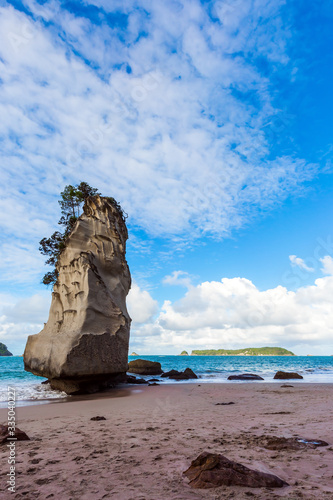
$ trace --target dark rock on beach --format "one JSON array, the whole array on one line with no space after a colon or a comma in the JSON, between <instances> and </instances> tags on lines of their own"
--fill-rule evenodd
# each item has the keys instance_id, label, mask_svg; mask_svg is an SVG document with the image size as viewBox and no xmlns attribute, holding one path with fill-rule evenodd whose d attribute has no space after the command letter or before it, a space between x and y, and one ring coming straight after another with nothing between
<instances>
[{"instance_id":1,"label":"dark rock on beach","mask_svg":"<svg viewBox=\"0 0 333 500\"><path fill-rule=\"evenodd\" d=\"M280 388L291 388L295 386L288 384L284 384L280 386L282 387Z\"/></svg>"},{"instance_id":2,"label":"dark rock on beach","mask_svg":"<svg viewBox=\"0 0 333 500\"><path fill-rule=\"evenodd\" d=\"M144 379L142 378L137 378L133 376L127 376L127 378L126 380L128 384L145 384L149 383Z\"/></svg>"},{"instance_id":3,"label":"dark rock on beach","mask_svg":"<svg viewBox=\"0 0 333 500\"><path fill-rule=\"evenodd\" d=\"M278 451L285 450L299 450L308 448L313 449L323 446L328 446L327 442L321 440L309 439L296 438L292 437L293 438L277 437L272 437L267 439L263 445L265 449Z\"/></svg>"},{"instance_id":4,"label":"dark rock on beach","mask_svg":"<svg viewBox=\"0 0 333 500\"><path fill-rule=\"evenodd\" d=\"M280 380L287 379L303 379L303 377L297 373L295 372L289 372L279 371L275 374L274 379L282 379Z\"/></svg>"},{"instance_id":5,"label":"dark rock on beach","mask_svg":"<svg viewBox=\"0 0 333 500\"><path fill-rule=\"evenodd\" d=\"M250 381L255 380L264 380L263 378L255 374L242 374L238 375L230 375L228 378L228 380L246 380Z\"/></svg>"},{"instance_id":6,"label":"dark rock on beach","mask_svg":"<svg viewBox=\"0 0 333 500\"><path fill-rule=\"evenodd\" d=\"M149 361L149 360L138 359L129 362L128 371L128 372L143 375L158 375L162 373L161 364L158 362Z\"/></svg>"},{"instance_id":7,"label":"dark rock on beach","mask_svg":"<svg viewBox=\"0 0 333 500\"><path fill-rule=\"evenodd\" d=\"M199 377L189 368L187 368L182 372L175 370L171 370L162 374L162 377L167 378L165 377L175 380L183 380L196 379Z\"/></svg>"},{"instance_id":8,"label":"dark rock on beach","mask_svg":"<svg viewBox=\"0 0 333 500\"><path fill-rule=\"evenodd\" d=\"M10 439L8 442L8 438L16 438L16 441L31 440L30 439L25 432L16 427L14 435L9 434L8 425L0 425L0 444L11 443Z\"/></svg>"},{"instance_id":9,"label":"dark rock on beach","mask_svg":"<svg viewBox=\"0 0 333 500\"><path fill-rule=\"evenodd\" d=\"M93 417L89 420L94 421L102 421L107 419L103 416L96 416L94 417Z\"/></svg>"},{"instance_id":10,"label":"dark rock on beach","mask_svg":"<svg viewBox=\"0 0 333 500\"><path fill-rule=\"evenodd\" d=\"M228 405L232 405L236 403L232 402L223 402L221 403L217 403L214 405L221 405L225 406Z\"/></svg>"},{"instance_id":11,"label":"dark rock on beach","mask_svg":"<svg viewBox=\"0 0 333 500\"><path fill-rule=\"evenodd\" d=\"M190 481L189 485L194 488L213 488L219 486L243 486L253 488L257 488L261 487L272 488L288 486L288 484L275 475L270 474L250 469L219 454L205 452L192 462L190 467L183 473Z\"/></svg>"}]
</instances>

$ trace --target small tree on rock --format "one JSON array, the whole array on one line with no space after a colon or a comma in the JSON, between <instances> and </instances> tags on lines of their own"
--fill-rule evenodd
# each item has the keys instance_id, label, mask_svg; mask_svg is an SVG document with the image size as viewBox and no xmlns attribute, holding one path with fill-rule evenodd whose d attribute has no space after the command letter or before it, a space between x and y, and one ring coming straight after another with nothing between
<instances>
[{"instance_id":1,"label":"small tree on rock","mask_svg":"<svg viewBox=\"0 0 333 500\"><path fill-rule=\"evenodd\" d=\"M42 254L49 257L44 264L50 265L55 267L53 271L46 273L41 282L46 285L54 284L57 280L58 276L56 265L60 254L65 247L65 243L75 224L82 210L83 205L85 201L89 196L93 196L99 194L97 189L92 187L85 182L82 182L76 186L68 185L61 194L61 200L59 200L62 215L58 223L59 225L64 226L64 232L55 231L49 238L43 238L39 243L39 249Z\"/></svg>"}]
</instances>

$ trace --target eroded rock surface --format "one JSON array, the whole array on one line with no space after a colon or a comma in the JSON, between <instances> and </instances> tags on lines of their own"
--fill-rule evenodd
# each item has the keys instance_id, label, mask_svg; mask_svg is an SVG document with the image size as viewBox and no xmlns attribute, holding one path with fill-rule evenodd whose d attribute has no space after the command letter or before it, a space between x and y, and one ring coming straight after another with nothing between
<instances>
[{"instance_id":1,"label":"eroded rock surface","mask_svg":"<svg viewBox=\"0 0 333 500\"><path fill-rule=\"evenodd\" d=\"M128 366L128 348L130 324L131 320L126 307L126 297L131 285L130 272L125 258L126 242L128 235L124 220L110 199L98 196L87 198L84 208L84 212L79 218L58 260L57 268L59 273L58 280L53 289L51 306L48 321L42 331L36 335L29 336L24 354L25 369L37 375L48 378L53 388L60 389L70 394L86 392L94 392L124 377Z\"/></svg>"},{"instance_id":2,"label":"eroded rock surface","mask_svg":"<svg viewBox=\"0 0 333 500\"><path fill-rule=\"evenodd\" d=\"M232 461L221 455L205 452L192 462L190 467L183 473L190 481L189 485L194 488L211 488L219 486L243 486L255 488L264 487L270 488L287 486L287 483L282 480L278 477L274 475L250 469L236 462Z\"/></svg>"}]
</instances>

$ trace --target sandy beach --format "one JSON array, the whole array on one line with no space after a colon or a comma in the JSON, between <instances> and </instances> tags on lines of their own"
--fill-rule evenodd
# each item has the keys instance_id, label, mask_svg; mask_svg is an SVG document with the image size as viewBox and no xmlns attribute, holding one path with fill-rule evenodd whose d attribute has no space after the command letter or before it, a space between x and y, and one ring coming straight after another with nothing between
<instances>
[{"instance_id":1,"label":"sandy beach","mask_svg":"<svg viewBox=\"0 0 333 500\"><path fill-rule=\"evenodd\" d=\"M333 410L332 406L333 384L294 384L293 388L280 388L282 384L180 384L145 387L127 387L98 395L74 398L69 401L22 407L16 409L17 426L28 434L31 440L17 443L16 493L5 492L5 498L84 500L131 500L244 499L249 498L268 499L333 499ZM223 487L201 490L191 488L182 474L202 451L219 453L248 467L277 475L291 486L279 489L254 489L246 487ZM273 451L263 447L266 436L295 437L328 441L329 446L312 449ZM2 492L6 482L8 450L4 445L0 448L1 458ZM7 423L7 409L0 409L1 423ZM104 416L106 420L90 421L94 416ZM235 403L230 405L216 405L230 402Z\"/></svg>"}]
</instances>

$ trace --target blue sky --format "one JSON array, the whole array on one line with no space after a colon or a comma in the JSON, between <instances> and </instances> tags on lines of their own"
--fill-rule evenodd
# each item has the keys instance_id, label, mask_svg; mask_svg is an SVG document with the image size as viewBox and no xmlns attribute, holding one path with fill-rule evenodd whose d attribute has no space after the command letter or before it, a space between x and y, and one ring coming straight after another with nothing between
<instances>
[{"instance_id":1,"label":"blue sky","mask_svg":"<svg viewBox=\"0 0 333 500\"><path fill-rule=\"evenodd\" d=\"M0 108L1 195L0 200L0 339L17 355L23 351L27 334L38 333L47 317L51 291L39 284L45 270L43 257L38 253L38 240L54 232L59 215L58 196L66 184L85 181L117 199L129 215L128 259L134 283L127 302L133 321L130 347L140 353L175 354L184 349L278 345L290 348L298 354L331 354L333 329L332 138L332 35L333 2L286 2L275 0L198 1L190 0L164 2L147 0L66 2L0 1Z\"/></svg>"}]
</instances>

